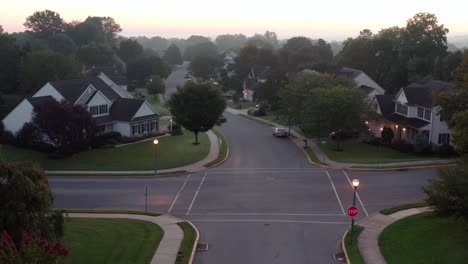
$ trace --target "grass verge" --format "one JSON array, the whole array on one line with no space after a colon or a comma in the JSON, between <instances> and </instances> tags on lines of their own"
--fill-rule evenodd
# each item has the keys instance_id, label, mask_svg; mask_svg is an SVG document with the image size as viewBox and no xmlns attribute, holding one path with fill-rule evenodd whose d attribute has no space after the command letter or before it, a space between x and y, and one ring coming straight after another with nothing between
<instances>
[{"instance_id":1,"label":"grass verge","mask_svg":"<svg viewBox=\"0 0 468 264\"><path fill-rule=\"evenodd\" d=\"M365 264L363 257L362 257L358 247L358 238L360 234L364 229L362 227L355 225L354 228L353 240L351 244L351 239L350 232L347 232L345 239L345 245L348 256L351 262L351 264Z\"/></svg>"},{"instance_id":2,"label":"grass verge","mask_svg":"<svg viewBox=\"0 0 468 264\"><path fill-rule=\"evenodd\" d=\"M68 213L90 213L111 214L127 214L142 215L155 216L159 216L162 214L155 212L147 212L135 210L128 210L108 209L62 209L65 210L67 214ZM59 209L54 209L57 210L61 210Z\"/></svg>"},{"instance_id":3,"label":"grass verge","mask_svg":"<svg viewBox=\"0 0 468 264\"><path fill-rule=\"evenodd\" d=\"M253 117L248 115L241 114L237 114L241 117L255 121L271 126L275 126L273 124L266 120L264 120L260 118Z\"/></svg>"},{"instance_id":4,"label":"grass verge","mask_svg":"<svg viewBox=\"0 0 468 264\"><path fill-rule=\"evenodd\" d=\"M207 167L211 167L221 162L227 158L229 148L228 150L228 144L223 134L216 129L212 129L212 130L216 135L222 141L220 149L220 151L217 158L211 162L208 163L203 166Z\"/></svg>"},{"instance_id":5,"label":"grass verge","mask_svg":"<svg viewBox=\"0 0 468 264\"><path fill-rule=\"evenodd\" d=\"M78 153L70 157L59 160L48 159L47 154L39 152L7 145L0 145L0 160L10 162L33 161L38 163L47 170L63 170L104 171L155 170L155 158L158 169L167 169L180 167L191 164L203 159L208 155L210 146L208 136L204 133L199 133L199 145L192 145L194 138L193 133L185 130L183 135L163 137L159 139L159 143L157 147L154 146L152 140L124 146L118 148L96 149L86 151Z\"/></svg>"},{"instance_id":6,"label":"grass verge","mask_svg":"<svg viewBox=\"0 0 468 264\"><path fill-rule=\"evenodd\" d=\"M382 210L379 212L385 215L389 215L394 213L400 211L413 208L423 207L428 206L428 204L424 202L419 202L421 203L414 203L401 205L394 207Z\"/></svg>"},{"instance_id":7,"label":"grass verge","mask_svg":"<svg viewBox=\"0 0 468 264\"><path fill-rule=\"evenodd\" d=\"M451 218L443 218L437 217L429 213L423 213L401 219L386 228L379 237L379 247L388 264L411 263L422 264L451 263L466 263L468 256L468 251L467 226L466 222L458 221Z\"/></svg>"},{"instance_id":8,"label":"grass verge","mask_svg":"<svg viewBox=\"0 0 468 264\"><path fill-rule=\"evenodd\" d=\"M146 264L150 262L165 232L158 225L146 221L130 219L107 219L85 218L73 218L65 224L64 246L71 249L71 254L60 262L65 264L72 263L87 263L91 264L110 263L137 263Z\"/></svg>"},{"instance_id":9,"label":"grass verge","mask_svg":"<svg viewBox=\"0 0 468 264\"><path fill-rule=\"evenodd\" d=\"M196 232L194 228L187 222L180 222L182 223L177 223L184 233L184 237L180 247L178 251L182 253L182 259L179 259L181 260L175 263L177 264L188 264L191 256L192 251L195 246Z\"/></svg>"},{"instance_id":10,"label":"grass verge","mask_svg":"<svg viewBox=\"0 0 468 264\"><path fill-rule=\"evenodd\" d=\"M421 167L421 168L433 166L446 167L454 166L457 164L455 163L430 163L428 164L408 165L387 166L353 166L350 168L359 169L403 169L401 170L408 168L416 168Z\"/></svg>"},{"instance_id":11,"label":"grass verge","mask_svg":"<svg viewBox=\"0 0 468 264\"><path fill-rule=\"evenodd\" d=\"M313 151L311 148L307 148L306 150L305 148L305 151L307 155L312 162L316 164L323 165L328 165L328 164L321 161Z\"/></svg>"}]
</instances>

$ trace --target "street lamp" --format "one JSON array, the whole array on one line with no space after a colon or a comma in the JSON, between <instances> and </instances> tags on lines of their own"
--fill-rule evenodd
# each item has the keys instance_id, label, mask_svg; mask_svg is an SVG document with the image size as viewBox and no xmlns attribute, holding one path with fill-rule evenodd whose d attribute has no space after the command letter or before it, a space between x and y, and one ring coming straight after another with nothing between
<instances>
[{"instance_id":1,"label":"street lamp","mask_svg":"<svg viewBox=\"0 0 468 264\"><path fill-rule=\"evenodd\" d=\"M156 146L157 146L159 142L158 139L154 139L153 142L153 143L155 146L155 168L154 172L155 170L155 175L157 175L157 150Z\"/></svg>"},{"instance_id":2,"label":"street lamp","mask_svg":"<svg viewBox=\"0 0 468 264\"><path fill-rule=\"evenodd\" d=\"M359 185L359 181L358 179L354 179L352 182L353 188L354 186L353 203L353 207L355 207L356 195L357 189ZM354 224L355 220L353 216L352 218L351 227L350 237L351 237L350 243L351 245L353 240Z\"/></svg>"},{"instance_id":3,"label":"street lamp","mask_svg":"<svg viewBox=\"0 0 468 264\"><path fill-rule=\"evenodd\" d=\"M174 119L170 118L170 130L172 133L172 128L173 120Z\"/></svg>"}]
</instances>

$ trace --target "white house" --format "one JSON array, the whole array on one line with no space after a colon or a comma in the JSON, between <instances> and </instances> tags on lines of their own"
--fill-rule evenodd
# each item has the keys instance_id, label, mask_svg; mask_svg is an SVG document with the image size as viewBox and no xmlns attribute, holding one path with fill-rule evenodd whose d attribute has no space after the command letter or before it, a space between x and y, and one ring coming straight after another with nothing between
<instances>
[{"instance_id":1,"label":"white house","mask_svg":"<svg viewBox=\"0 0 468 264\"><path fill-rule=\"evenodd\" d=\"M343 76L352 79L355 84L359 88L365 93L366 93L369 98L373 99L377 95L382 95L386 92L383 88L364 72L360 70L345 67L341 67L338 71L334 73L339 76Z\"/></svg>"},{"instance_id":2,"label":"white house","mask_svg":"<svg viewBox=\"0 0 468 264\"><path fill-rule=\"evenodd\" d=\"M118 85L114 82L101 71L96 78L52 81L47 83L30 98L25 99L2 120L5 130L14 133L18 132L22 128L24 124L31 121L34 108L39 105L52 98L58 101L65 100L71 104L84 106L91 114L98 127L98 133L114 132L119 132L124 136L136 136L159 131L159 113L146 100L134 99L122 86Z\"/></svg>"},{"instance_id":3,"label":"white house","mask_svg":"<svg viewBox=\"0 0 468 264\"><path fill-rule=\"evenodd\" d=\"M435 93L447 89L451 89L455 86L449 83L438 81L429 81L424 84L411 84L401 89L396 96L388 95L376 95L377 111L382 118L378 121L369 123L369 128L375 136L380 137L384 126L392 129L394 133L394 140L404 140L412 144L416 136L420 133L424 134L428 138L429 142L435 145L451 144L451 132L448 127L447 122L441 119L440 111L440 107L434 103L433 97Z\"/></svg>"}]
</instances>

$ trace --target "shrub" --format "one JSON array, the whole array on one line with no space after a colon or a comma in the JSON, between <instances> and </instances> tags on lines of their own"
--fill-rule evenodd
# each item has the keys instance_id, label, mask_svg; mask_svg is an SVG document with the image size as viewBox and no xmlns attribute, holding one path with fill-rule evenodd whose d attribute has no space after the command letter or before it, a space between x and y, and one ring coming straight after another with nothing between
<instances>
[{"instance_id":1,"label":"shrub","mask_svg":"<svg viewBox=\"0 0 468 264\"><path fill-rule=\"evenodd\" d=\"M264 106L259 106L261 107L253 107L249 108L248 113L248 115L255 116L264 116L266 115L266 111Z\"/></svg>"},{"instance_id":2,"label":"shrub","mask_svg":"<svg viewBox=\"0 0 468 264\"><path fill-rule=\"evenodd\" d=\"M173 123L172 128L171 134L174 135L182 135L183 133L181 125L177 123Z\"/></svg>"},{"instance_id":3,"label":"shrub","mask_svg":"<svg viewBox=\"0 0 468 264\"><path fill-rule=\"evenodd\" d=\"M132 137L128 137L122 136L119 141L119 142L124 144L131 143L139 141L146 139L155 137L160 136L165 134L162 132L152 132L154 133L150 133L140 136Z\"/></svg>"},{"instance_id":4,"label":"shrub","mask_svg":"<svg viewBox=\"0 0 468 264\"><path fill-rule=\"evenodd\" d=\"M433 154L432 150L432 146L429 142L429 140L427 136L421 133L415 137L415 138L413 146L413 150L414 154L423 156L425 155L429 155Z\"/></svg>"},{"instance_id":5,"label":"shrub","mask_svg":"<svg viewBox=\"0 0 468 264\"><path fill-rule=\"evenodd\" d=\"M383 127L383 129L381 133L382 143L385 144L391 144L392 141L394 137L394 134L392 129L388 127Z\"/></svg>"},{"instance_id":6,"label":"shrub","mask_svg":"<svg viewBox=\"0 0 468 264\"><path fill-rule=\"evenodd\" d=\"M113 145L118 143L121 142L122 135L118 132L108 132L110 133L106 133L93 137L90 144L92 148L98 148L110 145Z\"/></svg>"},{"instance_id":7,"label":"shrub","mask_svg":"<svg viewBox=\"0 0 468 264\"><path fill-rule=\"evenodd\" d=\"M35 140L37 132L37 127L33 125L34 124L28 122L24 124L22 128L18 131L17 131L15 136L16 138L16 144L21 147L31 147L35 144Z\"/></svg>"},{"instance_id":8,"label":"shrub","mask_svg":"<svg viewBox=\"0 0 468 264\"><path fill-rule=\"evenodd\" d=\"M0 143L3 144L7 144L16 145L16 139L14 135L11 131L4 131L2 135L0 137Z\"/></svg>"},{"instance_id":9,"label":"shrub","mask_svg":"<svg viewBox=\"0 0 468 264\"><path fill-rule=\"evenodd\" d=\"M468 204L467 200L468 194L468 161L466 158L459 163L459 166L439 169L439 178L429 180L429 185L423 188L424 193L427 195L426 202L430 205L434 207L434 211L437 215L444 216L453 216L467 220L468 220Z\"/></svg>"},{"instance_id":10,"label":"shrub","mask_svg":"<svg viewBox=\"0 0 468 264\"><path fill-rule=\"evenodd\" d=\"M456 155L456 152L454 148L449 144L443 144L445 145L441 145L436 148L435 153L438 157L443 158L448 158L448 157Z\"/></svg>"},{"instance_id":11,"label":"shrub","mask_svg":"<svg viewBox=\"0 0 468 264\"><path fill-rule=\"evenodd\" d=\"M392 148L399 151L403 153L409 153L413 151L413 145L403 140L398 140L392 144Z\"/></svg>"},{"instance_id":12,"label":"shrub","mask_svg":"<svg viewBox=\"0 0 468 264\"><path fill-rule=\"evenodd\" d=\"M372 138L366 141L363 141L363 143L366 143L372 145L377 146L381 145L383 141L382 138L376 137L372 137Z\"/></svg>"}]
</instances>

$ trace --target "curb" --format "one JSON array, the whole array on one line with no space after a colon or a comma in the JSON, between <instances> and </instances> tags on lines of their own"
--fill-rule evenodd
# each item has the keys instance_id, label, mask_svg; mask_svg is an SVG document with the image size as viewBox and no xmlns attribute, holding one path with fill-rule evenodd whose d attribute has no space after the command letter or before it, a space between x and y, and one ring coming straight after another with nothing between
<instances>
[{"instance_id":1,"label":"curb","mask_svg":"<svg viewBox=\"0 0 468 264\"><path fill-rule=\"evenodd\" d=\"M331 168L330 166L316 163L312 161L304 148L301 148L303 151L309 162L314 165L317 166L325 168ZM312 151L313 153L313 150ZM314 153L315 155L315 152Z\"/></svg>"},{"instance_id":2,"label":"curb","mask_svg":"<svg viewBox=\"0 0 468 264\"><path fill-rule=\"evenodd\" d=\"M379 168L351 168L353 167L347 168L347 170L356 171L390 171L407 170L411 170L422 169L433 168L452 167L457 166L457 164L453 163L448 163L450 164L445 164L429 165L417 166L399 167Z\"/></svg>"},{"instance_id":3,"label":"curb","mask_svg":"<svg viewBox=\"0 0 468 264\"><path fill-rule=\"evenodd\" d=\"M345 238L348 233L348 228L344 233L341 241L342 249L343 252L345 256L345 259L346 263L350 264L351 262L348 255L345 244Z\"/></svg>"},{"instance_id":4,"label":"curb","mask_svg":"<svg viewBox=\"0 0 468 264\"><path fill-rule=\"evenodd\" d=\"M219 133L223 135L224 141L225 142L227 147L227 151L226 155L223 160L220 161L215 164L209 166L203 165L206 169L212 168L220 165L225 162L228 158L230 153L230 148L228 142L222 133L218 130L217 130ZM220 147L221 149L221 146Z\"/></svg>"},{"instance_id":5,"label":"curb","mask_svg":"<svg viewBox=\"0 0 468 264\"><path fill-rule=\"evenodd\" d=\"M169 173L162 173L157 175L151 174L139 173L131 174L133 173L111 174L99 173L95 174L91 173L78 173L81 171L77 171L79 172L75 174L67 174L53 173L45 172L49 178L62 179L71 179L75 177L82 179L112 179L110 178L117 179L144 179L159 178L163 178L175 176L181 176L193 173L194 172L182 171L173 173L167 172Z\"/></svg>"},{"instance_id":6,"label":"curb","mask_svg":"<svg viewBox=\"0 0 468 264\"><path fill-rule=\"evenodd\" d=\"M191 264L194 262L195 255L196 253L196 249L199 241L199 237L200 237L198 229L189 221L185 221L188 223L193 227L196 233L196 237L194 243L194 244L190 258L188 263Z\"/></svg>"}]
</instances>

